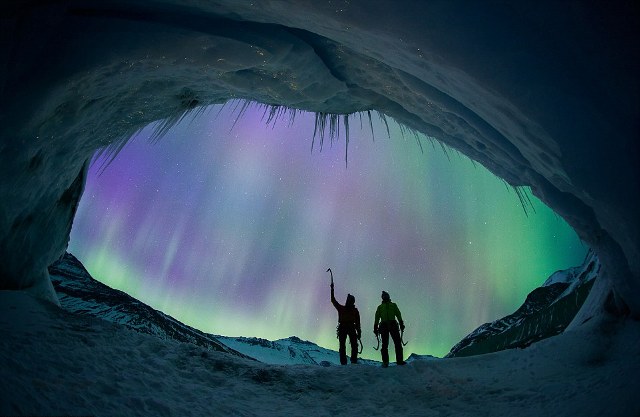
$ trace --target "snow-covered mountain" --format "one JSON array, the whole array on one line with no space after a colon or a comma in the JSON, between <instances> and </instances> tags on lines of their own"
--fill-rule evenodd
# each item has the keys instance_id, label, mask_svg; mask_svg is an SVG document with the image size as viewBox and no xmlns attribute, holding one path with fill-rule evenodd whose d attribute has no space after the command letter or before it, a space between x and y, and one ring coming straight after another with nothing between
<instances>
[{"instance_id":1,"label":"snow-covered mountain","mask_svg":"<svg viewBox=\"0 0 640 417\"><path fill-rule=\"evenodd\" d=\"M513 348L521 348L526 347L535 342L561 333L573 319L584 302L600 270L600 263L596 255L590 250L587 254L582 265L565 270L557 271L548 278L543 285L529 293L525 301L519 309L507 316L489 323L481 325L453 347L447 357L455 357L475 355Z\"/></svg>"},{"instance_id":2,"label":"snow-covered mountain","mask_svg":"<svg viewBox=\"0 0 640 417\"><path fill-rule=\"evenodd\" d=\"M205 333L184 324L170 316L154 309L122 291L112 288L94 279L79 260L69 253L65 253L61 259L49 267L51 279L63 309L77 314L96 317L131 328L139 332L155 335L164 339L171 339L181 342L187 342L210 349L231 353L241 356L245 356L225 346L213 335Z\"/></svg>"},{"instance_id":3,"label":"snow-covered mountain","mask_svg":"<svg viewBox=\"0 0 640 417\"><path fill-rule=\"evenodd\" d=\"M274 341L259 338L249 337L234 337L217 336L218 340L229 347L253 358L261 362L278 365L299 364L315 364L323 366L327 366L340 365L339 356L338 352L333 350L321 347L312 342L303 340L295 336ZM359 358L359 364L372 365L379 365L381 362Z\"/></svg>"}]
</instances>

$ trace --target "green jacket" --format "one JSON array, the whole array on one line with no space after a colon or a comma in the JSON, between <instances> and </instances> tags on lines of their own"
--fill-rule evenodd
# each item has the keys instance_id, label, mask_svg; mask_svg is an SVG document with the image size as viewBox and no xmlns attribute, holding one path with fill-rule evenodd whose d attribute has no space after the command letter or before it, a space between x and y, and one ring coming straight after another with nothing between
<instances>
[{"instance_id":1,"label":"green jacket","mask_svg":"<svg viewBox=\"0 0 640 417\"><path fill-rule=\"evenodd\" d=\"M399 309L396 304L390 301L383 301L378 307L375 314L375 319L374 328L377 328L379 322L393 321L397 317L398 321L402 323L402 318L401 313Z\"/></svg>"}]
</instances>

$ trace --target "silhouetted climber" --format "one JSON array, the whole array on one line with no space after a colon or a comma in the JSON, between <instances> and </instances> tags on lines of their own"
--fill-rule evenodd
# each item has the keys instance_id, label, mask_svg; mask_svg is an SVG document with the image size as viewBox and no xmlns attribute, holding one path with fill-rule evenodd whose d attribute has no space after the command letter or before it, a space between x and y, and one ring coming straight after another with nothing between
<instances>
[{"instance_id":1,"label":"silhouetted climber","mask_svg":"<svg viewBox=\"0 0 640 417\"><path fill-rule=\"evenodd\" d=\"M396 304L392 302L389 295L386 291L382 291L381 297L383 302L378 306L375 314L374 331L377 337L380 335L382 342L381 352L383 367L388 367L389 361L389 356L388 347L390 333L393 340L396 357L396 363L399 365L405 365L406 363L403 359L403 348L400 330L404 331L404 325L400 311ZM399 322L399 328L396 319L396 316Z\"/></svg>"},{"instance_id":2,"label":"silhouetted climber","mask_svg":"<svg viewBox=\"0 0 640 417\"><path fill-rule=\"evenodd\" d=\"M358 348L358 341L361 336L361 329L359 312L355 305L355 297L350 294L347 295L346 304L343 306L336 301L334 294L334 286L332 273L330 268L326 271L331 272L331 302L338 312L338 319L337 336L339 340L339 347L340 361L342 365L347 365L346 346L346 338L349 337L351 352L350 360L352 364L357 364Z\"/></svg>"}]
</instances>

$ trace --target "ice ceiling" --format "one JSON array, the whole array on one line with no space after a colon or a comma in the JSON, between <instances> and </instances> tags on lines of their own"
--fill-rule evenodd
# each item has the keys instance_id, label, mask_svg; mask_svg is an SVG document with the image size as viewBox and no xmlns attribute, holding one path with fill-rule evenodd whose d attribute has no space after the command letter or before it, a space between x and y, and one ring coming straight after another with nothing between
<instances>
[{"instance_id":1,"label":"ice ceiling","mask_svg":"<svg viewBox=\"0 0 640 417\"><path fill-rule=\"evenodd\" d=\"M513 185L530 185L534 193L562 216L599 255L605 267L578 321L604 310L640 316L639 180L638 153L639 111L637 5L557 2L508 5L497 2L329 1L138 1L2 2L2 93L0 163L0 248L3 289L28 289L44 297L54 298L46 268L65 251L75 210L82 193L88 161L99 148L116 151L137 131L155 120L166 120L168 127L185 113L206 105L238 98L271 105L276 114L291 108L318 112L320 119L346 124L353 113L377 111L461 151Z\"/></svg>"}]
</instances>

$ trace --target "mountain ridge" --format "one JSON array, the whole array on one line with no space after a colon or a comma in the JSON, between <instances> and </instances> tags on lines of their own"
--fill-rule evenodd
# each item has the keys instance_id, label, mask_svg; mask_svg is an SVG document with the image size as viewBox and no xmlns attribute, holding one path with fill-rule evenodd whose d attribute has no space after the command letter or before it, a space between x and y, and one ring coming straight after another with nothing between
<instances>
[{"instance_id":1,"label":"mountain ridge","mask_svg":"<svg viewBox=\"0 0 640 417\"><path fill-rule=\"evenodd\" d=\"M210 334L191 327L119 290L110 287L94 279L79 260L70 253L66 253L58 261L49 267L51 280L63 309L74 313L96 317L125 326L139 332L155 335L159 337L193 344L270 364L311 364L323 366L339 365L339 355L337 351L324 348L295 336L272 341L256 337L233 337ZM561 333L571 321L583 303L600 269L600 262L593 252L589 251L582 265L555 272L539 287L529 293L520 308L508 316L481 325L452 347L446 358L476 355L514 348L524 348L538 341ZM410 354L408 361L435 358L429 355ZM379 365L378 361L360 358L359 363L367 365Z\"/></svg>"},{"instance_id":2,"label":"mountain ridge","mask_svg":"<svg viewBox=\"0 0 640 417\"><path fill-rule=\"evenodd\" d=\"M180 342L187 342L210 349L226 352L243 357L247 356L229 348L218 341L216 337L191 327L160 311L156 310L122 291L110 287L94 279L79 260L67 251L58 261L49 267L49 272L53 285L63 309L82 315L99 317L108 321L120 324L142 333L152 334L165 339L173 339Z\"/></svg>"},{"instance_id":3,"label":"mountain ridge","mask_svg":"<svg viewBox=\"0 0 640 417\"><path fill-rule=\"evenodd\" d=\"M446 358L476 355L514 348L524 348L540 340L562 333L573 319L584 302L600 270L600 262L593 251L589 250L582 265L555 272L539 287L530 292L523 303L514 313L480 326L470 333L452 348Z\"/></svg>"}]
</instances>

